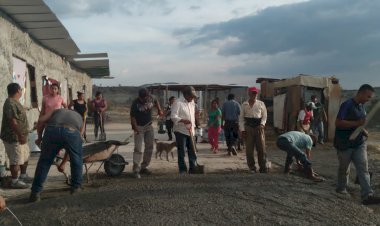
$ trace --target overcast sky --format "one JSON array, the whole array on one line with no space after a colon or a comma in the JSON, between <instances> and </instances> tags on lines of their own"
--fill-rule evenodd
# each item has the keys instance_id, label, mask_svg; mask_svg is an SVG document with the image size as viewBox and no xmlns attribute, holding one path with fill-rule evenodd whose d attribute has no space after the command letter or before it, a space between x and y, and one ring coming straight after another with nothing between
<instances>
[{"instance_id":1,"label":"overcast sky","mask_svg":"<svg viewBox=\"0 0 380 226\"><path fill-rule=\"evenodd\" d=\"M345 89L357 88L364 82L380 87L380 1L364 0L218 0L45 0L64 25L83 53L105 52L109 53L112 80L95 80L95 84L136 86L149 83L177 82L182 83L206 83L254 85L257 77L286 78L302 74L326 76L335 75Z\"/></svg>"}]
</instances>

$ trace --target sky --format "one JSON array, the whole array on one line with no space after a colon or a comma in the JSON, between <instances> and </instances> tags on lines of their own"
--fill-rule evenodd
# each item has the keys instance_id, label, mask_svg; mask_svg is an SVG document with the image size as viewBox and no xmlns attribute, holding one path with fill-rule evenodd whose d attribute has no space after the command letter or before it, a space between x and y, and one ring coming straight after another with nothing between
<instances>
[{"instance_id":1,"label":"sky","mask_svg":"<svg viewBox=\"0 0 380 226\"><path fill-rule=\"evenodd\" d=\"M113 79L95 79L94 84L105 86L139 86L144 84L174 82L190 84L195 83L230 84L254 86L258 77L277 78L288 78L302 74L337 77L344 89L357 89L362 83L368 83L374 86L380 86L380 5L380 1L364 0L183 0L44 0L63 23L82 53L108 52L110 62L110 72Z\"/></svg>"}]
</instances>

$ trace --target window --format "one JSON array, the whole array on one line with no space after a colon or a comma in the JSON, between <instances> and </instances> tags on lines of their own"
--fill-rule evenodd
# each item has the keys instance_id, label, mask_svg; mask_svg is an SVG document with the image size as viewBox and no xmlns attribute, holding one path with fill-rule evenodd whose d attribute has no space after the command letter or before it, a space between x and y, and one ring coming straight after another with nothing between
<instances>
[{"instance_id":1,"label":"window","mask_svg":"<svg viewBox=\"0 0 380 226\"><path fill-rule=\"evenodd\" d=\"M34 108L38 108L38 104L37 91L36 85L35 68L33 66L28 64L27 67L29 76L30 86L31 107Z\"/></svg>"}]
</instances>

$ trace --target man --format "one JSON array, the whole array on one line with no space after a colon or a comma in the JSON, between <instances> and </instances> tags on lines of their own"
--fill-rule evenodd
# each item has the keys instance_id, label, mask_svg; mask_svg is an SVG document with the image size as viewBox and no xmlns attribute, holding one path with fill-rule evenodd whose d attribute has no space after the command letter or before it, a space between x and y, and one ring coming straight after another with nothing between
<instances>
[{"instance_id":1,"label":"man","mask_svg":"<svg viewBox=\"0 0 380 226\"><path fill-rule=\"evenodd\" d=\"M31 194L29 200L31 202L35 202L40 200L40 193L42 192L44 183L54 159L60 150L64 148L66 152L63 163L70 157L71 179L71 194L77 193L81 188L82 180L83 162L82 157L83 153L81 133L83 124L82 118L80 114L74 111L66 109L58 109L40 117L38 121L37 129L38 137L35 144L40 145L42 140L41 154L36 167L35 175L31 190ZM45 135L42 137L43 130Z\"/></svg>"},{"instance_id":2,"label":"man","mask_svg":"<svg viewBox=\"0 0 380 226\"><path fill-rule=\"evenodd\" d=\"M312 101L315 105L316 110L315 108L313 111L313 118L311 123L311 127L313 134L318 134L318 142L321 144L325 143L324 142L324 122L327 121L327 115L325 111L324 106L319 102L317 97L315 96L317 95L312 95L311 98L311 103Z\"/></svg>"},{"instance_id":3,"label":"man","mask_svg":"<svg viewBox=\"0 0 380 226\"><path fill-rule=\"evenodd\" d=\"M168 135L169 141L172 141L172 135L173 125L173 121L171 119L171 108L176 99L176 97L175 96L171 96L169 99L169 101L165 109L165 117L166 121L165 123Z\"/></svg>"},{"instance_id":4,"label":"man","mask_svg":"<svg viewBox=\"0 0 380 226\"><path fill-rule=\"evenodd\" d=\"M354 132L357 127L364 125L366 118L366 113L364 105L367 102L374 96L374 91L373 87L367 84L363 84L359 89L355 97L349 99L342 103L339 110L335 123L336 128L335 131L334 146L337 150L338 160L339 160L338 177L336 192L344 194L347 194L347 188L349 177L350 164L353 162L357 171L357 176L358 176L361 189L361 193L362 203L365 205L380 203L380 198L375 196L370 184L370 176L368 170L367 148L365 140L369 133L364 129L362 131L353 141L349 139L350 135Z\"/></svg>"},{"instance_id":5,"label":"man","mask_svg":"<svg viewBox=\"0 0 380 226\"><path fill-rule=\"evenodd\" d=\"M233 93L230 93L227 98L229 100L223 104L222 111L222 123L223 121L222 127L224 130L227 145L228 153L229 157L231 154L236 155L237 155L236 148L236 144L239 134L239 122L240 108L240 104L236 101L234 100L235 96Z\"/></svg>"},{"instance_id":6,"label":"man","mask_svg":"<svg viewBox=\"0 0 380 226\"><path fill-rule=\"evenodd\" d=\"M310 132L310 124L313 119L313 110L316 109L316 108L313 102L308 102L305 107L305 108L299 111L297 122L297 127L298 131L305 132L303 133L309 134Z\"/></svg>"},{"instance_id":7,"label":"man","mask_svg":"<svg viewBox=\"0 0 380 226\"><path fill-rule=\"evenodd\" d=\"M156 107L160 116L164 115L163 114L158 101L151 96L146 88L141 88L138 92L138 98L134 100L131 106L130 114L131 120L131 125L134 132L134 142L135 144L133 156L133 177L137 178L137 179L141 178L140 174L150 175L151 171L147 169L150 163L153 151L154 133L152 122L152 111L153 107ZM142 152L142 145L143 141L145 144L144 155ZM141 164L142 158L143 160Z\"/></svg>"},{"instance_id":8,"label":"man","mask_svg":"<svg viewBox=\"0 0 380 226\"><path fill-rule=\"evenodd\" d=\"M311 153L312 146L315 146L316 140L315 136L306 134L298 131L290 131L279 136L277 140L277 146L282 150L287 152L287 155L285 163L285 167L284 172L289 174L293 161L293 157L295 157L298 163L299 160L306 175L306 177L316 182L321 182L324 180L317 176L314 172L311 166L312 165L310 161Z\"/></svg>"},{"instance_id":9,"label":"man","mask_svg":"<svg viewBox=\"0 0 380 226\"><path fill-rule=\"evenodd\" d=\"M29 183L32 179L26 175L30 150L27 143L27 139L29 131L27 117L24 108L19 101L22 95L22 90L19 84L15 83L12 83L7 86L8 97L3 106L3 114L1 130L1 134L0 136L3 141L5 149L9 159L12 179L11 188L18 188L22 189L30 187L25 183ZM20 178L19 175L20 170L21 171Z\"/></svg>"},{"instance_id":10,"label":"man","mask_svg":"<svg viewBox=\"0 0 380 226\"><path fill-rule=\"evenodd\" d=\"M173 128L176 139L177 146L179 173L182 175L187 174L187 167L184 159L185 157L185 150L189 151L188 152L189 164L189 173L194 173L195 168L197 164L197 158L195 152L191 148L191 139L194 139L190 136L194 135L195 119L195 107L194 98L198 98L197 97L195 90L192 86L186 86L182 91L184 97L179 99L173 104L171 114L171 118L174 123L174 127Z\"/></svg>"},{"instance_id":11,"label":"man","mask_svg":"<svg viewBox=\"0 0 380 226\"><path fill-rule=\"evenodd\" d=\"M267 111L264 102L257 100L258 89L256 87L252 87L248 89L249 100L243 103L241 109L241 113L239 119L239 130L241 131L241 135L246 141L246 153L247 163L249 168L251 172L256 172L256 169L254 155L254 149L256 148L260 170L259 168L259 173L267 173L266 161L265 138L265 126L267 119Z\"/></svg>"}]
</instances>

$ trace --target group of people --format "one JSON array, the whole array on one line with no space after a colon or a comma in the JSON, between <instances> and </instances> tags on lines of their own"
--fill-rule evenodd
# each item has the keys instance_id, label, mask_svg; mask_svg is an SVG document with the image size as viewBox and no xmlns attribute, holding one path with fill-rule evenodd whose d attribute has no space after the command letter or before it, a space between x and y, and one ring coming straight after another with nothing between
<instances>
[{"instance_id":1,"label":"group of people","mask_svg":"<svg viewBox=\"0 0 380 226\"><path fill-rule=\"evenodd\" d=\"M228 94L228 101L223 104L222 109L218 109L218 100L212 100L209 113L208 128L208 137L212 152L218 152L218 137L221 129L224 129L227 145L228 154L236 155L236 147L239 136L245 140L247 164L251 172L257 172L254 154L256 148L259 169L260 173L268 173L265 145L265 127L267 119L267 111L264 102L257 99L258 91L257 87L250 87L248 91L249 99L241 105L235 100L233 94ZM354 140L348 139L354 130L365 123L366 112L363 105L374 96L374 90L370 85L366 84L360 87L356 96L342 103L335 122L336 127L334 145L337 150L339 163L337 187L335 192L347 194L347 189L350 163L353 162L356 168L361 188L362 203L366 205L380 203L380 198L373 195L373 191L370 185L370 177L368 171L368 163L365 140L369 133L364 128ZM299 130L289 131L277 137L277 147L287 153L285 161L284 172L289 174L293 162L295 161L299 170L303 171L306 177L316 182L325 181L312 169L311 154L312 147L318 143L323 144L325 137L323 124L328 119L322 104L318 101L314 94L299 117ZM196 124L196 113L194 101L197 97L194 87L187 86L182 90L183 98L176 100L172 97L170 101L170 108L165 109L169 134L172 127L176 138L178 157L179 174L194 173L194 169L197 165L197 157L191 145ZM134 157L134 174L136 178L140 178L140 173L151 172L147 169L153 150L153 139L151 138L145 141L144 159L140 169L141 157L137 158L136 156L141 156L141 132L146 130L148 125L150 133L149 138L153 136L151 125L151 108L156 105L160 116L162 112L157 101L152 100L147 89L142 89L135 105L131 110L132 127L136 133L135 137L139 142L135 145ZM136 124L136 119L147 113L149 120L139 120ZM189 161L189 170L184 158L187 150Z\"/></svg>"},{"instance_id":2,"label":"group of people","mask_svg":"<svg viewBox=\"0 0 380 226\"><path fill-rule=\"evenodd\" d=\"M327 115L323 105L319 102L317 97L316 95L312 95L311 97L311 101L308 102L303 109L300 110L297 119L297 124L296 126L298 131L308 134L318 135L318 143L323 144L325 139L324 126L325 123L327 123Z\"/></svg>"},{"instance_id":3,"label":"group of people","mask_svg":"<svg viewBox=\"0 0 380 226\"><path fill-rule=\"evenodd\" d=\"M142 174L152 174L148 168L153 152L154 133L152 111L156 107L158 115L166 117L168 128L174 132L177 148L179 173L182 175L196 173L197 161L194 144L194 137L196 124L196 105L194 101L197 97L195 89L191 86L187 86L182 90L183 98L170 98L170 107L162 110L159 103L149 92L146 88L139 89L138 97L133 101L130 112L135 144L133 155L133 176L140 179ZM79 92L78 99L69 105L80 110L81 114L64 108L66 103L55 95L44 98L43 109L39 118L37 126L38 138L36 143L41 145L42 152L38 161L31 190L30 201L38 201L50 167L59 151L64 148L66 152L64 159L70 160L71 172L71 193L75 194L80 189L82 181L82 136L84 132L86 107L77 107L86 103ZM256 148L259 169L260 173L268 173L265 145L265 127L267 119L267 111L264 102L257 99L258 91L257 87L250 87L248 91L249 99L241 104L234 100L234 95L230 94L226 103L219 109L217 100L212 100L208 123L210 143L214 152L219 150L216 137L223 126L226 138L228 153L236 156L236 143L239 136L245 140L247 165L251 173L257 171L254 154ZM355 139L349 139L355 129L365 124L366 113L363 105L373 97L374 89L369 85L365 84L360 87L355 97L342 103L335 122L336 127L334 145L337 150L339 165L336 192L346 194L347 190L350 163L355 164L361 188L362 203L366 205L380 203L380 198L376 197L371 188L365 139L369 134L364 128ZM26 144L28 129L28 122L24 108L19 102L21 95L21 87L16 83L10 83L7 88L9 98L4 102L1 136L10 161L10 167L12 178L11 186L17 188L24 188L29 179L26 173L29 156L29 150ZM324 180L312 170L311 155L311 150L318 140L312 135L304 131L290 131L281 135L277 139L277 145L279 149L284 150L287 154L285 162L284 172L289 173L294 160L307 177L319 183ZM96 93L97 98L94 104L99 110L97 115L102 116L107 107L105 100L100 97L101 93ZM316 97L312 97L313 103L306 105L315 110L322 108L316 104ZM312 120L306 112L303 121ZM323 133L320 132L319 142L323 143ZM188 155L188 167L185 161L186 151ZM0 209L5 204L0 197ZM316 123L315 128L324 128ZM57 88L52 85L54 93ZM60 170L65 167L61 165ZM143 142L145 146L143 151Z\"/></svg>"},{"instance_id":4,"label":"group of people","mask_svg":"<svg viewBox=\"0 0 380 226\"><path fill-rule=\"evenodd\" d=\"M29 158L29 147L27 142L29 130L29 125L25 109L19 101L22 95L22 90L19 84L15 83L10 83L7 87L8 97L3 106L3 114L0 139L2 139L9 161L11 176L10 188L27 189L32 182L30 201L38 201L45 181L50 168L54 160L60 151L64 149L66 152L61 164L57 166L59 171L64 171L66 161L70 160L71 176L70 184L72 193L76 193L81 186L82 180L82 146L83 142L86 138L85 131L85 121L88 110L83 91L78 91L78 98L74 100L68 105L59 94L59 84L50 84L50 93L42 98L42 107L36 127L38 136L36 141L36 145L41 146L41 154L36 167L34 178L29 177L26 172ZM102 97L101 93L97 92L96 97L92 102L93 108L101 117L107 108L107 103ZM98 130L95 126L95 136ZM100 128L104 131L104 126Z\"/></svg>"}]
</instances>

